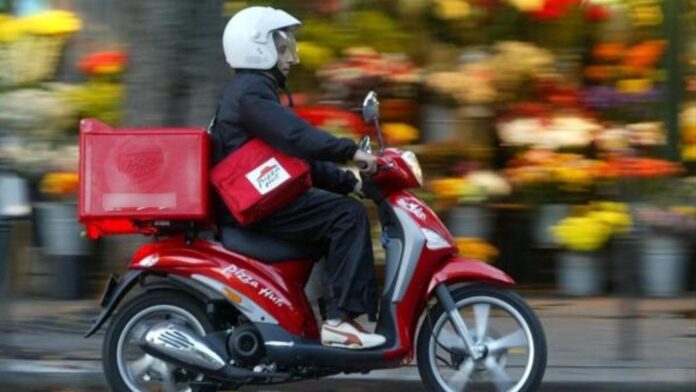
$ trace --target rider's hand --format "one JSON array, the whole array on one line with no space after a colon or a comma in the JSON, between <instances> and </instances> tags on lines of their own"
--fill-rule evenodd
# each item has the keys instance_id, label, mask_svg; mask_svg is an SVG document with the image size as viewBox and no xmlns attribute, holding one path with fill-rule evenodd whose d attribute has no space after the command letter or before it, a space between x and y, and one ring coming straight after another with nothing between
<instances>
[{"instance_id":1,"label":"rider's hand","mask_svg":"<svg viewBox=\"0 0 696 392\"><path fill-rule=\"evenodd\" d=\"M368 174L374 174L377 170L377 162L374 156L361 150L357 150L353 158L353 160L357 163L359 168L361 172Z\"/></svg>"}]
</instances>

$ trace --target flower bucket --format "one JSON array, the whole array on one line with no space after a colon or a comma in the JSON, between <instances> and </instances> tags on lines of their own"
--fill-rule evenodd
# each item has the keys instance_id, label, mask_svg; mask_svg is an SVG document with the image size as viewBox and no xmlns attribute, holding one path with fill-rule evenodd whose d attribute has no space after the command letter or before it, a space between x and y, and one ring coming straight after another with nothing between
<instances>
[{"instance_id":1,"label":"flower bucket","mask_svg":"<svg viewBox=\"0 0 696 392\"><path fill-rule=\"evenodd\" d=\"M533 236L536 245L543 246L552 246L556 244L552 233L551 228L569 215L570 207L565 204L545 204L538 207L536 215Z\"/></svg>"},{"instance_id":2,"label":"flower bucket","mask_svg":"<svg viewBox=\"0 0 696 392\"><path fill-rule=\"evenodd\" d=\"M84 295L87 261L90 251L90 244L86 237L81 234L83 229L77 220L77 205L73 203L54 203L39 203L35 204L37 232L40 242L43 246L43 252L52 264L53 282L51 293L55 298L64 299L79 299Z\"/></svg>"},{"instance_id":3,"label":"flower bucket","mask_svg":"<svg viewBox=\"0 0 696 392\"><path fill-rule=\"evenodd\" d=\"M15 218L28 216L31 212L31 208L29 198L29 191L27 181L16 175L9 173L0 173L0 205L0 218Z\"/></svg>"},{"instance_id":4,"label":"flower bucket","mask_svg":"<svg viewBox=\"0 0 696 392\"><path fill-rule=\"evenodd\" d=\"M469 237L485 239L490 239L492 232L490 213L484 206L458 206L451 209L447 215L446 222L449 229L454 237Z\"/></svg>"},{"instance_id":5,"label":"flower bucket","mask_svg":"<svg viewBox=\"0 0 696 392\"><path fill-rule=\"evenodd\" d=\"M661 297L669 297L678 295L684 291L687 283L687 270L689 257L689 252L685 241L677 236L654 234L643 240L643 250L641 260L641 281L644 294L648 296Z\"/></svg>"},{"instance_id":6,"label":"flower bucket","mask_svg":"<svg viewBox=\"0 0 696 392\"><path fill-rule=\"evenodd\" d=\"M596 253L584 252L571 252L567 251L559 254L556 271L558 288L561 294L572 296L591 296L601 294L604 282L602 270L601 260Z\"/></svg>"}]
</instances>

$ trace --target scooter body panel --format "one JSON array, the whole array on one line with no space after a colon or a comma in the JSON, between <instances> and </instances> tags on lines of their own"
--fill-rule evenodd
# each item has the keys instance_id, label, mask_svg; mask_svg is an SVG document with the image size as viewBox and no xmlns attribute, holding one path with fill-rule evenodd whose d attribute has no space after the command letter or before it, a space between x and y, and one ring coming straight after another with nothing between
<instances>
[{"instance_id":1,"label":"scooter body panel","mask_svg":"<svg viewBox=\"0 0 696 392\"><path fill-rule=\"evenodd\" d=\"M195 280L219 292L232 303L253 322L276 323L290 333L309 338L318 338L317 322L304 293L304 288L314 263L308 260L292 260L271 264L266 264L248 257L232 252L215 243L199 240L187 244L181 237L164 241L144 245L135 255L128 269L144 270L154 273L166 275L176 275Z\"/></svg>"},{"instance_id":2,"label":"scooter body panel","mask_svg":"<svg viewBox=\"0 0 696 392\"><path fill-rule=\"evenodd\" d=\"M415 334L419 320L428 298L426 292L431 277L441 264L442 260L456 254L457 250L451 235L439 218L425 203L406 191L398 191L390 195L386 200L396 222L381 222L385 224L398 224L403 248L402 255L397 259L399 263L391 289L385 294L394 311L392 318L395 325L398 343L387 352L384 358L388 361L400 360L402 364L410 363L413 357ZM437 247L432 246L424 234L428 229L442 238L443 242ZM389 330L383 326L381 330ZM383 301L383 306L388 302Z\"/></svg>"}]
</instances>

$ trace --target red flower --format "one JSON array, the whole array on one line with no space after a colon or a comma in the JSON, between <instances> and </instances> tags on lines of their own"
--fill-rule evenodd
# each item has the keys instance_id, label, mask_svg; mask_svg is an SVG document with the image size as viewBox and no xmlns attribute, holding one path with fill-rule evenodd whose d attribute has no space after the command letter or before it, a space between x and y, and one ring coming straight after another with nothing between
<instances>
[{"instance_id":1,"label":"red flower","mask_svg":"<svg viewBox=\"0 0 696 392\"><path fill-rule=\"evenodd\" d=\"M88 55L79 62L78 66L81 71L87 74L113 74L122 72L126 61L126 55L120 51L105 51L101 52L98 52Z\"/></svg>"},{"instance_id":2,"label":"red flower","mask_svg":"<svg viewBox=\"0 0 696 392\"><path fill-rule=\"evenodd\" d=\"M591 22L602 22L607 20L611 18L611 13L608 7L604 5L600 4L591 4L585 8L585 19Z\"/></svg>"},{"instance_id":3,"label":"red flower","mask_svg":"<svg viewBox=\"0 0 696 392\"><path fill-rule=\"evenodd\" d=\"M574 5L579 4L579 0L546 0L545 4L540 10L532 12L531 15L536 19L542 21L552 21L563 18L568 12Z\"/></svg>"}]
</instances>

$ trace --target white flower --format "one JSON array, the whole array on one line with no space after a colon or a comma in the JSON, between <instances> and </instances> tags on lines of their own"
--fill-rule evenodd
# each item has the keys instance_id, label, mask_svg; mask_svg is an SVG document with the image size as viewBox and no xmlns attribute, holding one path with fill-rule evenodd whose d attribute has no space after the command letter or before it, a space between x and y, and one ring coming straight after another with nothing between
<instances>
[{"instance_id":1,"label":"white flower","mask_svg":"<svg viewBox=\"0 0 696 392\"><path fill-rule=\"evenodd\" d=\"M481 189L485 194L492 195L507 195L511 193L511 186L502 176L492 171L472 171L467 176L467 180L473 185Z\"/></svg>"}]
</instances>

